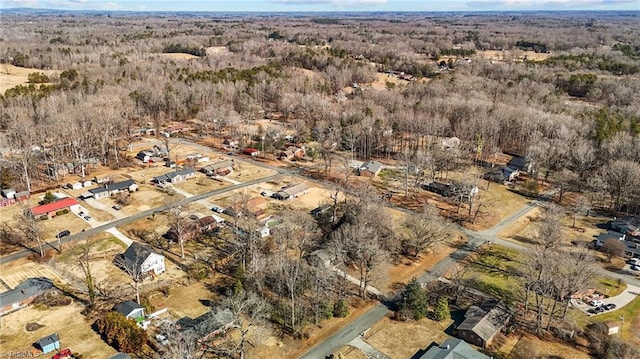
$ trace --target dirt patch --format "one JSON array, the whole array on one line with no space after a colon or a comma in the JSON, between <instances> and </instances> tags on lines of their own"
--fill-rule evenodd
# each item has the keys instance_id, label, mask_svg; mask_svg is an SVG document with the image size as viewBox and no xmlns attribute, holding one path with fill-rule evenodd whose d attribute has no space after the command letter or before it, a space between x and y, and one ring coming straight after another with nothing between
<instances>
[{"instance_id":1,"label":"dirt patch","mask_svg":"<svg viewBox=\"0 0 640 359\"><path fill-rule=\"evenodd\" d=\"M418 321L399 322L386 317L374 325L364 339L371 345L377 349L393 358L403 359L410 358L420 350L422 350L429 346L432 342L440 343L450 337L444 332L454 321L450 319L442 322L437 322L426 319L422 319Z\"/></svg>"},{"instance_id":2,"label":"dirt patch","mask_svg":"<svg viewBox=\"0 0 640 359\"><path fill-rule=\"evenodd\" d=\"M31 332L35 331L41 328L45 327L45 326L38 323L33 322L31 323L27 323L25 327L26 331Z\"/></svg>"},{"instance_id":3,"label":"dirt patch","mask_svg":"<svg viewBox=\"0 0 640 359\"><path fill-rule=\"evenodd\" d=\"M214 46L206 48L207 56L218 56L230 54L230 53L226 46Z\"/></svg>"},{"instance_id":4,"label":"dirt patch","mask_svg":"<svg viewBox=\"0 0 640 359\"><path fill-rule=\"evenodd\" d=\"M8 64L0 64L0 93L4 94L5 91L18 85L28 85L28 76L30 73L39 72L43 73L48 76L56 76L60 71L50 70L43 70L31 68L26 68L18 67ZM36 84L37 87L41 84Z\"/></svg>"},{"instance_id":5,"label":"dirt patch","mask_svg":"<svg viewBox=\"0 0 640 359\"><path fill-rule=\"evenodd\" d=\"M197 59L200 57L191 54L183 53L160 53L162 54L157 54L162 58L173 60L186 60Z\"/></svg>"},{"instance_id":6,"label":"dirt patch","mask_svg":"<svg viewBox=\"0 0 640 359\"><path fill-rule=\"evenodd\" d=\"M37 306L29 307L7 315L1 318L1 328L0 341L4 353L12 351L16 353L29 352L33 347L33 343L41 338L56 332L59 334L62 348L69 348L75 353L83 354L83 358L105 359L113 355L117 352L101 340L100 336L91 329L91 324L81 313L84 307L76 302L62 307L48 308ZM37 323L43 327L32 331L27 331L26 326L31 323Z\"/></svg>"}]
</instances>

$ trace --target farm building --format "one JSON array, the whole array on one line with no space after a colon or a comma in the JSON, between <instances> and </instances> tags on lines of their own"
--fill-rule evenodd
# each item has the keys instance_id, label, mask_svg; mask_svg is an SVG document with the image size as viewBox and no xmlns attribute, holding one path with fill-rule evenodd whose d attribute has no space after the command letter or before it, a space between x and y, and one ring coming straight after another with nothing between
<instances>
[{"instance_id":1,"label":"farm building","mask_svg":"<svg viewBox=\"0 0 640 359\"><path fill-rule=\"evenodd\" d=\"M54 217L61 211L71 211L79 209L79 204L77 200L73 198L67 197L53 202L35 207L31 209L31 215L34 217L46 216L50 217Z\"/></svg>"},{"instance_id":2,"label":"farm building","mask_svg":"<svg viewBox=\"0 0 640 359\"><path fill-rule=\"evenodd\" d=\"M104 186L92 189L91 189L86 193L82 194L82 197L86 198L90 198L101 199L106 198L117 195L118 193L126 191L131 192L137 191L138 187L137 183L133 180L126 180L124 181L109 184L105 184Z\"/></svg>"},{"instance_id":3,"label":"farm building","mask_svg":"<svg viewBox=\"0 0 640 359\"><path fill-rule=\"evenodd\" d=\"M380 162L374 161L368 161L364 163L358 168L358 176L374 177L378 175L382 168L382 164Z\"/></svg>"},{"instance_id":4,"label":"farm building","mask_svg":"<svg viewBox=\"0 0 640 359\"><path fill-rule=\"evenodd\" d=\"M177 183L183 182L196 177L196 171L192 168L187 168L185 169L169 172L160 176L155 177L151 180L156 184Z\"/></svg>"},{"instance_id":5,"label":"farm building","mask_svg":"<svg viewBox=\"0 0 640 359\"><path fill-rule=\"evenodd\" d=\"M38 297L54 289L53 283L47 278L39 277L37 278L29 278L21 283L13 289L2 293L0 293L0 316L20 309L30 304Z\"/></svg>"},{"instance_id":6,"label":"farm building","mask_svg":"<svg viewBox=\"0 0 640 359\"><path fill-rule=\"evenodd\" d=\"M42 350L43 354L49 353L58 350L60 350L60 342L59 337L57 333L55 333L41 339L36 342L38 348Z\"/></svg>"},{"instance_id":7,"label":"farm building","mask_svg":"<svg viewBox=\"0 0 640 359\"><path fill-rule=\"evenodd\" d=\"M222 161L205 166L199 170L209 176L215 175L219 176L223 176L227 175L233 171L234 162L229 160L225 161Z\"/></svg>"},{"instance_id":8,"label":"farm building","mask_svg":"<svg viewBox=\"0 0 640 359\"><path fill-rule=\"evenodd\" d=\"M164 256L155 252L151 247L137 242L133 242L124 253L120 254L120 260L116 261L123 265L125 270L129 272L138 274L142 276L151 275L159 275L165 271L165 267Z\"/></svg>"},{"instance_id":9,"label":"farm building","mask_svg":"<svg viewBox=\"0 0 640 359\"><path fill-rule=\"evenodd\" d=\"M284 187L279 191L273 194L273 198L280 200L285 200L295 198L302 195L307 194L309 190L309 188L306 184L302 183L293 183Z\"/></svg>"},{"instance_id":10,"label":"farm building","mask_svg":"<svg viewBox=\"0 0 640 359\"><path fill-rule=\"evenodd\" d=\"M1 191L2 196L8 199L14 199L16 192L14 189L5 189Z\"/></svg>"}]
</instances>

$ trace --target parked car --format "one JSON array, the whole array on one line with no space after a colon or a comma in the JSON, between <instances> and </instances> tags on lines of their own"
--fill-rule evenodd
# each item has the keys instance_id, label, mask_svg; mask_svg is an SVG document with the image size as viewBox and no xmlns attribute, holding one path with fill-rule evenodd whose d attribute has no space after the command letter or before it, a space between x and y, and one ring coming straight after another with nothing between
<instances>
[{"instance_id":1,"label":"parked car","mask_svg":"<svg viewBox=\"0 0 640 359\"><path fill-rule=\"evenodd\" d=\"M616 305L612 303L608 303L610 304L606 304L602 306L605 310L611 310L616 308Z\"/></svg>"},{"instance_id":2,"label":"parked car","mask_svg":"<svg viewBox=\"0 0 640 359\"><path fill-rule=\"evenodd\" d=\"M633 265L638 265L640 263L640 259L638 258L632 258L627 260L627 263Z\"/></svg>"},{"instance_id":3,"label":"parked car","mask_svg":"<svg viewBox=\"0 0 640 359\"><path fill-rule=\"evenodd\" d=\"M121 208L121 206L119 205L115 205L111 207L115 210L120 210Z\"/></svg>"},{"instance_id":4,"label":"parked car","mask_svg":"<svg viewBox=\"0 0 640 359\"><path fill-rule=\"evenodd\" d=\"M588 304L594 307L599 307L603 305L604 303L600 300L591 300Z\"/></svg>"},{"instance_id":5,"label":"parked car","mask_svg":"<svg viewBox=\"0 0 640 359\"><path fill-rule=\"evenodd\" d=\"M631 270L636 271L640 271L640 265L632 265L630 268Z\"/></svg>"},{"instance_id":6,"label":"parked car","mask_svg":"<svg viewBox=\"0 0 640 359\"><path fill-rule=\"evenodd\" d=\"M85 220L90 221L92 219L91 216L87 215L83 217Z\"/></svg>"},{"instance_id":7,"label":"parked car","mask_svg":"<svg viewBox=\"0 0 640 359\"><path fill-rule=\"evenodd\" d=\"M82 211L81 211L77 213L79 214L78 215L82 217L86 214Z\"/></svg>"},{"instance_id":8,"label":"parked car","mask_svg":"<svg viewBox=\"0 0 640 359\"><path fill-rule=\"evenodd\" d=\"M57 359L70 358L72 355L72 353L70 349L66 348L67 349L62 349L60 352L55 354L52 358L53 359Z\"/></svg>"},{"instance_id":9,"label":"parked car","mask_svg":"<svg viewBox=\"0 0 640 359\"><path fill-rule=\"evenodd\" d=\"M70 231L69 230L65 230L63 231L62 231L56 235L56 238L60 238L65 237L70 235Z\"/></svg>"},{"instance_id":10,"label":"parked car","mask_svg":"<svg viewBox=\"0 0 640 359\"><path fill-rule=\"evenodd\" d=\"M157 341L163 345L168 345L169 343L169 342L166 336L162 334L157 334L155 337Z\"/></svg>"},{"instance_id":11,"label":"parked car","mask_svg":"<svg viewBox=\"0 0 640 359\"><path fill-rule=\"evenodd\" d=\"M588 310L588 313L594 314L598 314L603 312L606 310L601 306L597 306L599 307L592 308Z\"/></svg>"},{"instance_id":12,"label":"parked car","mask_svg":"<svg viewBox=\"0 0 640 359\"><path fill-rule=\"evenodd\" d=\"M219 213L223 213L225 209L221 207L217 206L214 205L211 209L213 211Z\"/></svg>"}]
</instances>

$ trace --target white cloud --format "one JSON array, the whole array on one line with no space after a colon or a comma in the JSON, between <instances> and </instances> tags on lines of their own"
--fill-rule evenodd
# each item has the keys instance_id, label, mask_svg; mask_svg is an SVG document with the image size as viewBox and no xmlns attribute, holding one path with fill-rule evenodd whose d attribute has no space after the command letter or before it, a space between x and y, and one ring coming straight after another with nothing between
<instances>
[{"instance_id":1,"label":"white cloud","mask_svg":"<svg viewBox=\"0 0 640 359\"><path fill-rule=\"evenodd\" d=\"M2 0L0 3L3 7L7 8L22 7L36 7L40 4L38 0Z\"/></svg>"}]
</instances>

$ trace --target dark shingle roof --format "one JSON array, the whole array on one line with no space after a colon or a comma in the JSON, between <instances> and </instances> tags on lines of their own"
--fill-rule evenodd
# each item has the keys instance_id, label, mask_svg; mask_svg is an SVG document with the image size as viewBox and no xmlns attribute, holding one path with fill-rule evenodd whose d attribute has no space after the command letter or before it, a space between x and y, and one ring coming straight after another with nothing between
<instances>
[{"instance_id":1,"label":"dark shingle roof","mask_svg":"<svg viewBox=\"0 0 640 359\"><path fill-rule=\"evenodd\" d=\"M50 279L42 277L30 278L24 281L12 290L0 293L0 307L2 307L16 303L22 302L22 301L39 295L53 288L53 284Z\"/></svg>"},{"instance_id":2,"label":"dark shingle roof","mask_svg":"<svg viewBox=\"0 0 640 359\"><path fill-rule=\"evenodd\" d=\"M107 191L123 190L127 189L132 185L136 183L135 181L130 179L131 180L127 180L119 182L108 184L104 186L92 189L89 190L89 192L94 194L101 193Z\"/></svg>"},{"instance_id":3,"label":"dark shingle roof","mask_svg":"<svg viewBox=\"0 0 640 359\"><path fill-rule=\"evenodd\" d=\"M109 358L110 359L130 359L132 358L128 355L124 353L117 353L117 354Z\"/></svg>"},{"instance_id":4,"label":"dark shingle roof","mask_svg":"<svg viewBox=\"0 0 640 359\"><path fill-rule=\"evenodd\" d=\"M152 179L156 182L160 182L169 181L169 182L174 178L181 175L185 175L195 173L195 170L192 168L188 168L184 169L163 174L163 175L155 177Z\"/></svg>"},{"instance_id":5,"label":"dark shingle roof","mask_svg":"<svg viewBox=\"0 0 640 359\"><path fill-rule=\"evenodd\" d=\"M465 320L457 327L458 331L463 330L471 331L483 340L486 341L490 340L504 325L511 315L510 311L503 302L493 299L491 299L484 302L480 307L472 306L470 307L465 315Z\"/></svg>"},{"instance_id":6,"label":"dark shingle roof","mask_svg":"<svg viewBox=\"0 0 640 359\"><path fill-rule=\"evenodd\" d=\"M423 354L419 359L489 359L490 357L477 351L465 342L460 339L449 338L440 345L432 347Z\"/></svg>"},{"instance_id":7,"label":"dark shingle roof","mask_svg":"<svg viewBox=\"0 0 640 359\"><path fill-rule=\"evenodd\" d=\"M129 315L133 310L144 308L136 302L128 300L130 301L125 301L118 304L114 307L114 309L125 316Z\"/></svg>"},{"instance_id":8,"label":"dark shingle roof","mask_svg":"<svg viewBox=\"0 0 640 359\"><path fill-rule=\"evenodd\" d=\"M178 320L176 323L182 331L193 330L200 336L206 336L234 322L235 318L232 312L228 309L223 309L221 310L208 312L196 318L184 317Z\"/></svg>"},{"instance_id":9,"label":"dark shingle roof","mask_svg":"<svg viewBox=\"0 0 640 359\"><path fill-rule=\"evenodd\" d=\"M140 272L143 262L148 258L151 253L157 253L148 245L142 244L138 242L133 242L122 255L126 266L128 270L133 271L131 270L135 269Z\"/></svg>"}]
</instances>

